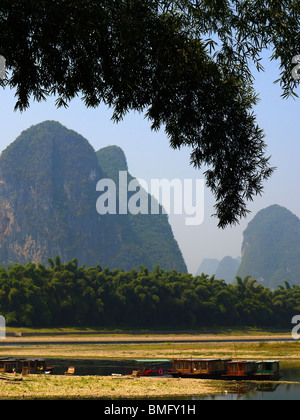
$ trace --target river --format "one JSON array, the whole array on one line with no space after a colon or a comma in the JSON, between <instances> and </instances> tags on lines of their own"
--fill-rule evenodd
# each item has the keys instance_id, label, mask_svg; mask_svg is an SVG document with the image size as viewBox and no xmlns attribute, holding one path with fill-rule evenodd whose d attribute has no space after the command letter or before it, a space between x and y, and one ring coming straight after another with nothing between
<instances>
[{"instance_id":1,"label":"river","mask_svg":"<svg viewBox=\"0 0 300 420\"><path fill-rule=\"evenodd\" d=\"M281 383L254 383L250 381L246 382L229 382L227 388L226 394L218 396L195 397L191 397L191 401L199 399L204 400L300 400L300 361L282 361L281 366L282 374ZM75 374L81 376L91 375L108 376L114 374L125 374L130 372L135 368L139 366L142 362L134 360L83 360L47 359L47 366L55 366L54 374L63 375L71 365L75 368ZM165 361L158 361L157 367L162 368L166 372L172 367L172 363Z\"/></svg>"}]
</instances>

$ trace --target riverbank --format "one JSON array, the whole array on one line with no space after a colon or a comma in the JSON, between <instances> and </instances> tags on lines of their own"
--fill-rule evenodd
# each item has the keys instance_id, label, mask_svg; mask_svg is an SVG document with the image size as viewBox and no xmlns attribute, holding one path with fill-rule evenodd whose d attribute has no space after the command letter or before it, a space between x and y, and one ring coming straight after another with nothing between
<instances>
[{"instance_id":1,"label":"riverbank","mask_svg":"<svg viewBox=\"0 0 300 420\"><path fill-rule=\"evenodd\" d=\"M48 334L44 336L40 333L36 335L32 332L29 337L23 335L8 337L0 342L0 357L18 356L25 357L30 357L88 359L138 359L157 358L170 359L182 357L209 358L260 359L274 358L279 359L300 359L300 342L292 340L290 333L283 333L248 331L246 332L234 332L230 334L207 334L188 333L182 334L174 333L165 334L137 333L133 334L123 333L100 333L92 332L88 335L75 332L66 335Z\"/></svg>"},{"instance_id":2,"label":"riverbank","mask_svg":"<svg viewBox=\"0 0 300 420\"><path fill-rule=\"evenodd\" d=\"M235 337L284 337L291 336L291 331L277 330L265 330L258 328L245 327L243 328L227 328L223 327L219 328L215 328L194 330L186 330L182 331L178 330L146 330L114 329L110 330L104 329L85 328L73 327L49 328L8 327L7 325L6 332L8 338L13 337L61 337L74 336L82 337L87 336L120 337L120 336L125 337L145 337L149 336L153 337L176 336L182 337L183 336L196 336L205 338L216 337L224 338Z\"/></svg>"},{"instance_id":3,"label":"riverbank","mask_svg":"<svg viewBox=\"0 0 300 420\"><path fill-rule=\"evenodd\" d=\"M235 344L231 343L205 344L194 343L182 344L174 343L156 344L118 344L113 345L103 344L105 345L93 344L51 345L43 344L31 346L30 345L14 347L5 346L0 348L0 357L39 357L48 358L85 359L150 359L197 358L221 358L244 359L300 359L300 347L299 343L272 343L262 342L260 343L243 343Z\"/></svg>"},{"instance_id":4,"label":"riverbank","mask_svg":"<svg viewBox=\"0 0 300 420\"><path fill-rule=\"evenodd\" d=\"M136 332L132 334L125 332L105 332L90 331L84 334L77 331L54 331L45 333L32 331L25 335L18 331L0 342L0 357L39 357L51 359L59 358L68 360L83 359L87 361L97 359L148 359L203 358L259 359L300 360L300 343L296 341L286 341L291 339L290 333L278 332L248 331L234 331L227 333L164 333ZM119 399L134 398L139 399L156 398L189 398L194 396L201 397L223 395L227 392L226 385L223 381L211 381L188 379L160 378L135 378L92 376L73 377L49 375L41 376L34 375L23 378L21 382L0 381L0 399Z\"/></svg>"},{"instance_id":5,"label":"riverbank","mask_svg":"<svg viewBox=\"0 0 300 420\"><path fill-rule=\"evenodd\" d=\"M225 391L225 385L220 381L195 380L191 379L155 378L129 378L89 376L79 377L73 376L73 377L49 375L31 375L18 382L0 381L0 399L87 399L124 399L137 398L135 399L190 397L196 396L199 397L209 395L222 395Z\"/></svg>"}]
</instances>

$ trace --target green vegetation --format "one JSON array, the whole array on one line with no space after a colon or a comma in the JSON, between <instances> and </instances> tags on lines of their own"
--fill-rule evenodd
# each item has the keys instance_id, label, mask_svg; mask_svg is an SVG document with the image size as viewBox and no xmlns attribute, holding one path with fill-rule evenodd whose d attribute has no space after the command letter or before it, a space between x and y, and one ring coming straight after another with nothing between
<instances>
[{"instance_id":1,"label":"green vegetation","mask_svg":"<svg viewBox=\"0 0 300 420\"><path fill-rule=\"evenodd\" d=\"M79 264L96 265L100 262L105 266L127 270L143 264L151 269L158 263L165 269L175 269L181 272L186 272L187 268L166 214L161 214L115 215L107 214L100 217L96 208L97 200L101 194L96 191L99 180L108 178L116 181L118 186L119 171L127 171L126 157L119 147L108 147L96 152L85 138L54 121L46 121L26 129L0 156L0 265L6 266L12 263L26 264L30 262L47 264L48 257L60 256L64 263L78 257ZM134 179L128 172L128 182Z\"/></svg>"},{"instance_id":2,"label":"green vegetation","mask_svg":"<svg viewBox=\"0 0 300 420\"><path fill-rule=\"evenodd\" d=\"M285 208L277 205L273 205L259 212L249 224L244 234L243 255L242 262L237 275L243 277L249 274L258 280L262 282L264 286L274 289L285 280L292 284L296 284L300 285L300 221L298 217Z\"/></svg>"},{"instance_id":3,"label":"green vegetation","mask_svg":"<svg viewBox=\"0 0 300 420\"><path fill-rule=\"evenodd\" d=\"M79 266L76 258L64 265L57 256L55 261L50 260L50 269L43 265L30 263L25 266L18 264L0 270L0 313L5 316L8 326L46 326L53 327L66 325L81 326L94 326L100 328L130 327L135 328L167 328L171 329L184 328L188 329L218 326L258 326L290 328L292 317L300 311L300 286L292 286L287 283L274 291L269 290L248 277L243 280L237 276L235 284L227 284L223 281L204 275L194 277L189 274L180 273L174 270L166 271L157 266L151 272L145 266L127 272L117 269L111 271L109 268Z\"/></svg>"},{"instance_id":4,"label":"green vegetation","mask_svg":"<svg viewBox=\"0 0 300 420\"><path fill-rule=\"evenodd\" d=\"M296 1L258 0L253 1L241 0L230 1L160 0L83 0L28 2L17 0L1 4L0 27L0 52L6 59L9 80L0 81L0 86L15 88L17 99L16 108L22 110L29 107L31 97L40 102L55 94L58 106L67 106L71 100L79 96L87 107L97 107L102 103L113 109L113 121L119 122L130 111L143 112L149 120L154 131L163 127L173 149L190 148L191 162L196 168L207 168L204 177L216 200L215 212L221 228L235 223L247 214L247 202L262 192L264 181L274 173L265 150L264 132L258 125L253 111L258 102L254 86L255 69L262 70L262 52L270 48L273 59L278 59L281 72L279 80L286 96L294 94L299 82L292 77L292 59L298 51L300 6Z\"/></svg>"},{"instance_id":5,"label":"green vegetation","mask_svg":"<svg viewBox=\"0 0 300 420\"><path fill-rule=\"evenodd\" d=\"M153 262L158 262L161 267L168 269L175 269L181 272L187 273L187 268L180 249L170 227L167 215L163 213L163 208L158 203L159 214L151 214L151 203L154 199L141 186L141 191L145 196L148 201L148 214L139 214L133 215L129 213L126 215L119 214L119 199L120 195L119 184L119 171L127 171L127 177L128 201L137 191L130 192L128 187L130 182L135 178L129 173L126 158L122 149L116 146L109 146L98 151L96 154L98 162L103 174L103 178L109 178L115 182L117 192L116 196L117 214L103 219L110 224L109 238L111 231L115 232L116 242L120 242L119 248L113 250L114 267L121 267L125 269L144 265L152 270L156 264ZM110 247L116 247L113 243ZM121 265L116 264L121 261Z\"/></svg>"}]
</instances>

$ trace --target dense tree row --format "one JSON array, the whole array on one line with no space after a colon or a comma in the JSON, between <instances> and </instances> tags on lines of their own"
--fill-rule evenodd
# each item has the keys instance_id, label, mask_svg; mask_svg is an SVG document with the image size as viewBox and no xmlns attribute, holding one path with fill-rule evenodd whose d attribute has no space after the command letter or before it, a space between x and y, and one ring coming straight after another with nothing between
<instances>
[{"instance_id":1,"label":"dense tree row","mask_svg":"<svg viewBox=\"0 0 300 420\"><path fill-rule=\"evenodd\" d=\"M215 326L237 326L290 327L293 316L300 314L300 286L291 287L287 282L273 291L264 287L249 277L242 279L237 277L233 284L204 275L194 277L189 274L183 274L176 271L164 271L157 265L151 273L146 267L141 266L139 272L135 269L128 271L103 269L98 265L94 267L79 267L76 258L64 265L57 256L54 262L49 258L50 267L30 263L25 266L18 264L12 265L8 269L0 268L0 314L6 316L7 326L61 326L65 325L80 326L160 328L195 328Z\"/></svg>"}]
</instances>

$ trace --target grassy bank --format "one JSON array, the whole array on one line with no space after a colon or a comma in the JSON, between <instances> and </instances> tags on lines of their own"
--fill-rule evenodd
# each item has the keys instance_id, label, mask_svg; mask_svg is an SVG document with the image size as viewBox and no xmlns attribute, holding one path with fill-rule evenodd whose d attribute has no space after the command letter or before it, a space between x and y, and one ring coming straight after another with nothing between
<instances>
[{"instance_id":1,"label":"grassy bank","mask_svg":"<svg viewBox=\"0 0 300 420\"><path fill-rule=\"evenodd\" d=\"M224 384L220 381L211 381L187 379L159 378L121 378L89 376L90 377L81 377L49 376L31 375L18 382L12 382L0 380L0 399L98 399L114 399L135 398L140 399L151 398L162 398L200 396L221 394L225 392Z\"/></svg>"},{"instance_id":2,"label":"grassy bank","mask_svg":"<svg viewBox=\"0 0 300 420\"><path fill-rule=\"evenodd\" d=\"M53 345L41 345L14 347L0 347L0 357L8 356L56 358L81 359L95 358L106 359L134 359L157 358L170 359L182 357L189 358L220 358L247 359L300 359L300 343L262 343L250 343L230 344L226 343L208 344L199 343L180 344L176 343L154 344L107 344L103 345L95 344Z\"/></svg>"},{"instance_id":3,"label":"grassy bank","mask_svg":"<svg viewBox=\"0 0 300 420\"><path fill-rule=\"evenodd\" d=\"M156 335L149 334L145 335L114 334L106 335L99 334L86 337L75 335L66 337L62 336L30 337L16 337L8 338L5 342L6 346L0 346L0 356L44 357L49 358L103 358L129 359L156 358L169 358L186 357L209 358L220 357L246 359L264 359L268 358L285 359L300 359L300 342L296 341L290 342L267 342L271 338L287 338L287 335L252 335L248 336L242 335L229 337L233 342L224 342L229 336L217 335L182 334ZM237 342L238 340L248 338L252 340L264 340L258 341ZM209 340L216 340L210 343Z\"/></svg>"},{"instance_id":4,"label":"grassy bank","mask_svg":"<svg viewBox=\"0 0 300 420\"><path fill-rule=\"evenodd\" d=\"M139 329L121 329L117 328L113 329L106 329L86 327L68 327L46 328L13 327L12 327L6 326L6 332L10 334L28 334L34 336L45 335L49 335L53 336L58 335L79 335L81 336L86 334L93 335L141 335L182 335L186 334L191 335L199 335L203 336L210 335L231 337L229 336L241 336L245 337L258 336L291 335L291 331L275 330L265 330L260 328L248 327L235 328L217 327L212 327L208 329L204 328L196 330L168 330L170 331L162 330L151 330L147 329L143 330Z\"/></svg>"}]
</instances>

